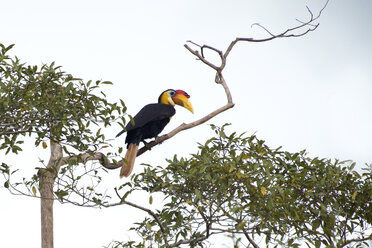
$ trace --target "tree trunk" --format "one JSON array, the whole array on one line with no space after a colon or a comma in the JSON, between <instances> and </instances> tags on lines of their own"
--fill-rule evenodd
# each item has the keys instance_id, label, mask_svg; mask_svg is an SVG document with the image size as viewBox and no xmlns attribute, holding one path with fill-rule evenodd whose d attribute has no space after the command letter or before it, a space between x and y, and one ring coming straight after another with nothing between
<instances>
[{"instance_id":1,"label":"tree trunk","mask_svg":"<svg viewBox=\"0 0 372 248\"><path fill-rule=\"evenodd\" d=\"M54 241L53 234L53 182L55 181L50 179L52 178L46 178L49 176L44 176L43 180L40 180L42 186L40 191L41 195L41 247L44 248L53 248L53 239ZM49 174L51 173L47 172L45 172Z\"/></svg>"},{"instance_id":2,"label":"tree trunk","mask_svg":"<svg viewBox=\"0 0 372 248\"><path fill-rule=\"evenodd\" d=\"M41 205L41 248L54 248L53 223L53 208L54 198L53 189L54 183L60 167L61 159L63 154L61 145L57 143L51 142L51 156L46 169L40 171L40 183Z\"/></svg>"}]
</instances>

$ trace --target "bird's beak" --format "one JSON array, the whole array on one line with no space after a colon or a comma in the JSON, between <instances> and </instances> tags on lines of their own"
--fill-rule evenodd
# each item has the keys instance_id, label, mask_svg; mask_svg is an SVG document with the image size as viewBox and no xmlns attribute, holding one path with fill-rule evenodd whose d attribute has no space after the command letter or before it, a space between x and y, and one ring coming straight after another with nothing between
<instances>
[{"instance_id":1,"label":"bird's beak","mask_svg":"<svg viewBox=\"0 0 372 248\"><path fill-rule=\"evenodd\" d=\"M194 113L192 105L188 99L188 97L182 94L175 94L172 99L173 100L175 104L179 105L187 109L191 112Z\"/></svg>"}]
</instances>

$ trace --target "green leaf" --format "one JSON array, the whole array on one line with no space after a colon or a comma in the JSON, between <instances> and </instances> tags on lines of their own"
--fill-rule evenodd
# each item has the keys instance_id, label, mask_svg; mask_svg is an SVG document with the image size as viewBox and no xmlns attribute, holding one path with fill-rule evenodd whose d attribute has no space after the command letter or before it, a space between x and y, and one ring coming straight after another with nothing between
<instances>
[{"instance_id":1,"label":"green leaf","mask_svg":"<svg viewBox=\"0 0 372 248\"><path fill-rule=\"evenodd\" d=\"M351 197L353 201L355 200L358 193L358 191L355 191L352 195L352 197Z\"/></svg>"},{"instance_id":2,"label":"green leaf","mask_svg":"<svg viewBox=\"0 0 372 248\"><path fill-rule=\"evenodd\" d=\"M148 222L146 222L146 228L149 230L151 230L151 226L152 227L150 223Z\"/></svg>"},{"instance_id":3,"label":"green leaf","mask_svg":"<svg viewBox=\"0 0 372 248\"><path fill-rule=\"evenodd\" d=\"M195 189L195 193L196 197L195 198L195 202L196 202L201 199L202 199L202 196L200 192L196 187Z\"/></svg>"},{"instance_id":4,"label":"green leaf","mask_svg":"<svg viewBox=\"0 0 372 248\"><path fill-rule=\"evenodd\" d=\"M5 48L5 52L6 52L13 48L15 44L13 44L9 45L9 46Z\"/></svg>"},{"instance_id":5,"label":"green leaf","mask_svg":"<svg viewBox=\"0 0 372 248\"><path fill-rule=\"evenodd\" d=\"M64 197L68 195L68 192L63 190L57 190L55 193L55 195L59 198L57 199L63 200Z\"/></svg>"},{"instance_id":6,"label":"green leaf","mask_svg":"<svg viewBox=\"0 0 372 248\"><path fill-rule=\"evenodd\" d=\"M239 231L243 230L245 228L246 222L247 221L243 221L241 222L236 226L236 230Z\"/></svg>"},{"instance_id":7,"label":"green leaf","mask_svg":"<svg viewBox=\"0 0 372 248\"><path fill-rule=\"evenodd\" d=\"M36 188L34 185L32 188L33 195L36 196L37 192Z\"/></svg>"}]
</instances>

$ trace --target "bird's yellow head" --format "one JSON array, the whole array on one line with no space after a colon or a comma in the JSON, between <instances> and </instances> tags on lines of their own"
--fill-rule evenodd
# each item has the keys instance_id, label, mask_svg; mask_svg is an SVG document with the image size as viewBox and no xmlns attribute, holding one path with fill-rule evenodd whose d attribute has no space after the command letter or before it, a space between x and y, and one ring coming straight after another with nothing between
<instances>
[{"instance_id":1,"label":"bird's yellow head","mask_svg":"<svg viewBox=\"0 0 372 248\"><path fill-rule=\"evenodd\" d=\"M168 104L174 106L176 104L183 107L187 109L191 112L194 113L193 110L193 108L191 104L188 99L190 97L186 92L182 90L177 90L169 89L165 91L159 96L159 98L158 102L164 104Z\"/></svg>"}]
</instances>

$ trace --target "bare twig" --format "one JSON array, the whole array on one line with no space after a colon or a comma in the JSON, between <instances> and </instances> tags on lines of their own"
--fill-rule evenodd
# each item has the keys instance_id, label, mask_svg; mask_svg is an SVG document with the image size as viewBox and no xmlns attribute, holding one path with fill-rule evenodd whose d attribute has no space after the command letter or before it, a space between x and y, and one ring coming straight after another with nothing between
<instances>
[{"instance_id":1,"label":"bare twig","mask_svg":"<svg viewBox=\"0 0 372 248\"><path fill-rule=\"evenodd\" d=\"M273 34L266 28L260 24L258 23L253 23L251 26L251 28L255 26L257 26L265 30L271 37L275 37L275 35Z\"/></svg>"},{"instance_id":2,"label":"bare twig","mask_svg":"<svg viewBox=\"0 0 372 248\"><path fill-rule=\"evenodd\" d=\"M319 25L319 23L315 24L313 23L317 20L318 20L324 10L328 4L329 0L326 1L326 2L320 11L319 11L318 15L314 17L314 16L311 10L307 7L306 7L310 15L310 17L307 22L296 20L300 22L300 24L292 28L290 28L279 34L275 35L266 28L263 26L257 23L256 23L251 26L257 26L265 30L270 36L270 37L262 39L246 38L237 38L233 41L232 41L224 54L225 57L227 57L236 43L241 41L250 42L264 42L279 38L301 37L302 36L317 29ZM292 31L296 31L308 26L311 26L303 32L296 34Z\"/></svg>"}]
</instances>

